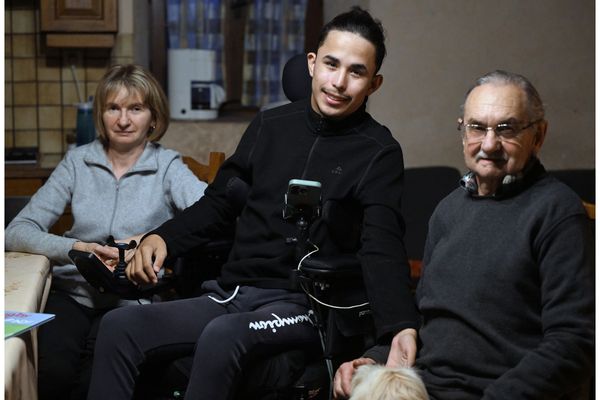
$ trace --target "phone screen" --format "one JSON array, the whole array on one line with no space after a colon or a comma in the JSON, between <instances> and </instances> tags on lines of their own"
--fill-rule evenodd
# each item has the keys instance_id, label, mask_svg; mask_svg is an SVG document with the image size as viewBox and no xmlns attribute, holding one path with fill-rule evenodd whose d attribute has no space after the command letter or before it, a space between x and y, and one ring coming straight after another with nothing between
<instances>
[{"instance_id":1,"label":"phone screen","mask_svg":"<svg viewBox=\"0 0 600 400\"><path fill-rule=\"evenodd\" d=\"M286 204L290 206L298 208L313 207L317 207L320 205L321 197L321 186L320 182L314 181L295 179L289 180L289 183L286 198Z\"/></svg>"}]
</instances>

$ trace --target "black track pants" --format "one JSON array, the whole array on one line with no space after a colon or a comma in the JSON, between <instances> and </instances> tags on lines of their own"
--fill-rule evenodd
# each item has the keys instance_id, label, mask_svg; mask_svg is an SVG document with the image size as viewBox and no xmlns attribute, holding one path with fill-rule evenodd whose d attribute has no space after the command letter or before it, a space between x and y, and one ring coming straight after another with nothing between
<instances>
[{"instance_id":1,"label":"black track pants","mask_svg":"<svg viewBox=\"0 0 600 400\"><path fill-rule=\"evenodd\" d=\"M187 346L194 351L194 362L185 399L206 400L231 399L235 393L235 387L242 368L258 358L290 349L313 345L318 342L318 333L310 319L308 303L304 294L278 289L262 289L251 287L241 287L235 297L225 304L220 304L209 297L221 300L229 298L234 291L225 292L212 280L202 286L207 293L195 298L135 307L126 307L112 311L103 317L96 345L92 378L88 400L131 399L141 364L154 352L166 352Z\"/></svg>"}]
</instances>

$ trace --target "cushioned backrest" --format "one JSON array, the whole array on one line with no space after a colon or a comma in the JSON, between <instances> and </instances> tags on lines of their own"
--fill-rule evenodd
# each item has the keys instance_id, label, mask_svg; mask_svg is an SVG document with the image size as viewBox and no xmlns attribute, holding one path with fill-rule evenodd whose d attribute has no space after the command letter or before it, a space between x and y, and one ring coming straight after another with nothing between
<instances>
[{"instance_id":1,"label":"cushioned backrest","mask_svg":"<svg viewBox=\"0 0 600 400\"><path fill-rule=\"evenodd\" d=\"M282 86L284 93L288 99L292 102L309 97L311 93L311 78L308 69L306 54L298 54L289 59L284 67L282 75Z\"/></svg>"},{"instance_id":2,"label":"cushioned backrest","mask_svg":"<svg viewBox=\"0 0 600 400\"><path fill-rule=\"evenodd\" d=\"M548 172L567 185L577 193L584 202L595 204L595 169L571 169L569 170L553 170Z\"/></svg>"},{"instance_id":3,"label":"cushioned backrest","mask_svg":"<svg viewBox=\"0 0 600 400\"><path fill-rule=\"evenodd\" d=\"M439 167L405 168L404 190L402 202L402 214L406 222L405 245L408 258L418 260L422 259L424 246L427 233L429 220L436 206L445 196L458 187L461 174L456 168L443 166Z\"/></svg>"}]
</instances>

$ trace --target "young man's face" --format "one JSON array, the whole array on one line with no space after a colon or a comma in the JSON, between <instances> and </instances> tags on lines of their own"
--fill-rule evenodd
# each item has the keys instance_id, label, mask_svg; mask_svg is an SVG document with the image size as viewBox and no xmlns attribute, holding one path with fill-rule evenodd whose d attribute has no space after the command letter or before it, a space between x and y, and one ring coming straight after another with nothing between
<instances>
[{"instance_id":1,"label":"young man's face","mask_svg":"<svg viewBox=\"0 0 600 400\"><path fill-rule=\"evenodd\" d=\"M309 71L312 78L312 89L311 104L313 109L322 116L334 119L341 119L347 117L359 108L367 97L379 88L383 79L381 75L376 75L375 48L373 44L359 35L344 31L331 30L328 34L324 42L316 53L308 53L308 61Z\"/></svg>"}]
</instances>

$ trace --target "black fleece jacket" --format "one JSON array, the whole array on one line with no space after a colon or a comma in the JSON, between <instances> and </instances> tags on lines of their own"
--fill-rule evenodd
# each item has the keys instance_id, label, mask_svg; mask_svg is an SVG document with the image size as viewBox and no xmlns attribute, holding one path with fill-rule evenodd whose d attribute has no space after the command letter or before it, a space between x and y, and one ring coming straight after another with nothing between
<instances>
[{"instance_id":1,"label":"black fleece jacket","mask_svg":"<svg viewBox=\"0 0 600 400\"><path fill-rule=\"evenodd\" d=\"M227 199L227 185L234 176L250 185L247 201L237 221L234 244L228 261L223 267L219 283L226 287L241 285L264 287L290 288L290 272L295 268L294 247L286 243L286 238L295 236L296 226L282 218L284 196L290 179L318 180L322 185L323 216L312 224L310 238L320 248L318 255L329 256L347 252L352 245L339 235L326 211L340 205L354 205L344 209L357 209L362 217L359 256L379 338L405 329L418 327L418 316L409 285L409 271L403 243L404 223L400 213L403 178L403 158L401 149L386 127L379 124L362 108L341 122L322 118L312 110L308 101L304 100L259 113L246 130L235 152L222 166L216 178L199 201L154 231L166 241L169 256L177 256L220 235L238 215Z\"/></svg>"}]
</instances>

